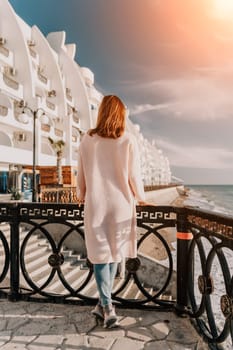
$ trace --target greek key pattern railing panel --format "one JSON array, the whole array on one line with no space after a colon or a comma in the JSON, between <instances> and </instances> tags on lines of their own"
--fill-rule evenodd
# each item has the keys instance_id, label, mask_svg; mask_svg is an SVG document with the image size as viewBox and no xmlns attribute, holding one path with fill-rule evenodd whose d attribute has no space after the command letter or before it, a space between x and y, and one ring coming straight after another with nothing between
<instances>
[{"instance_id":1,"label":"greek key pattern railing panel","mask_svg":"<svg viewBox=\"0 0 233 350\"><path fill-rule=\"evenodd\" d=\"M172 226L175 223L176 217L173 207L167 207L169 206L164 207L144 206L140 207L138 207L137 212L137 220L138 224L142 222L146 223L166 222L170 222Z\"/></svg>"},{"instance_id":2,"label":"greek key pattern railing panel","mask_svg":"<svg viewBox=\"0 0 233 350\"><path fill-rule=\"evenodd\" d=\"M83 222L84 214L83 206L74 205L70 205L50 204L44 203L46 204L40 205L42 206L35 205L25 206L21 204L19 206L19 213L21 217L25 220L36 219L42 219L50 217L53 217L54 219L65 218L63 219L82 220Z\"/></svg>"}]
</instances>

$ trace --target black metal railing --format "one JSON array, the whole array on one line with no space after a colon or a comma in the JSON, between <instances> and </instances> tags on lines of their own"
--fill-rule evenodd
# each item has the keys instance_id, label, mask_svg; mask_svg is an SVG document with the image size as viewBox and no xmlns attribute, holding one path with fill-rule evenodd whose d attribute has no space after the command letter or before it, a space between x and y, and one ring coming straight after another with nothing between
<instances>
[{"instance_id":1,"label":"black metal railing","mask_svg":"<svg viewBox=\"0 0 233 350\"><path fill-rule=\"evenodd\" d=\"M137 239L138 257L134 259L128 259L119 266L118 274L114 285L113 298L115 302L127 307L148 308L170 311L174 310L179 314L187 314L195 320L200 332L208 343L219 344L233 337L233 217L228 217L197 209L166 206L139 206L137 210L138 241ZM75 204L33 203L0 203L0 297L14 301L21 300L30 300L44 302L75 303L96 303L97 297L92 265L86 256L85 239L83 224L84 216L83 207Z\"/></svg>"},{"instance_id":2,"label":"black metal railing","mask_svg":"<svg viewBox=\"0 0 233 350\"><path fill-rule=\"evenodd\" d=\"M233 339L233 217L229 217L195 209L188 209L186 213L188 231L192 233L193 237L190 243L188 253L188 293L190 305L190 310L189 314L195 319L200 330L205 340L209 343L215 344L224 342L230 334L231 342Z\"/></svg>"}]
</instances>

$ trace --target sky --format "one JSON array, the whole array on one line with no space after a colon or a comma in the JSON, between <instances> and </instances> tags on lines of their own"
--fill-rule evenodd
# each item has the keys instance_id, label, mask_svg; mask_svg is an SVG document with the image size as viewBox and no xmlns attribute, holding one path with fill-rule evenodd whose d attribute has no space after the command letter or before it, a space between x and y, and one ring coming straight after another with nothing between
<instances>
[{"instance_id":1,"label":"sky","mask_svg":"<svg viewBox=\"0 0 233 350\"><path fill-rule=\"evenodd\" d=\"M95 76L95 87L104 94L116 94L121 97L130 110L130 117L133 122L140 125L141 132L150 141L155 140L156 144L169 159L173 175L183 179L186 184L233 184L233 26L233 0L39 0L9 0L11 4L20 17L30 25L36 24L45 36L52 31L66 31L66 43L77 43L76 61L81 65L90 68Z\"/></svg>"}]
</instances>

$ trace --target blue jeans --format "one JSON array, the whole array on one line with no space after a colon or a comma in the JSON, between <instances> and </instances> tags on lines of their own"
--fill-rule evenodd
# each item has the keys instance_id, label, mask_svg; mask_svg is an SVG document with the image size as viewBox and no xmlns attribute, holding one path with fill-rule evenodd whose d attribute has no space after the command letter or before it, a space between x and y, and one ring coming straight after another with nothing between
<instances>
[{"instance_id":1,"label":"blue jeans","mask_svg":"<svg viewBox=\"0 0 233 350\"><path fill-rule=\"evenodd\" d=\"M110 305L112 303L111 296L114 280L116 274L118 263L106 263L104 264L95 264L93 265L95 278L99 294L100 302L102 306Z\"/></svg>"}]
</instances>

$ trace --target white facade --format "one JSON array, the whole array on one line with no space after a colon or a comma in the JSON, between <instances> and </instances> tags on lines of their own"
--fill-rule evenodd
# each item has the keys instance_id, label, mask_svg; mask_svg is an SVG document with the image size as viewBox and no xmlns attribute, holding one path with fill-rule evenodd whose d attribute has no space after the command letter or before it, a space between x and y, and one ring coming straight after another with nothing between
<instances>
[{"instance_id":1,"label":"white facade","mask_svg":"<svg viewBox=\"0 0 233 350\"><path fill-rule=\"evenodd\" d=\"M33 114L26 108L29 117L21 118L22 104L36 113L36 121L35 134L36 138L35 153L36 165L56 165L56 156L48 140L48 136L55 140L63 140L65 144L65 150L62 165L77 166L77 150L80 140L80 134L95 125L98 109L102 96L94 86L94 74L87 67L81 67L74 59L76 51L76 44L66 44L66 32L49 33L47 37L42 34L38 27L34 26L30 27L16 14L7 0L0 0L1 9L0 14L0 171L7 171L16 165L19 172L20 165L32 165L33 123ZM171 178L168 160L151 144L131 124L130 131L140 135L139 140L143 165L143 171L145 184L152 182L156 183L169 182ZM48 118L46 123L40 118L43 110ZM158 167L163 170L156 173Z\"/></svg>"},{"instance_id":2,"label":"white facade","mask_svg":"<svg viewBox=\"0 0 233 350\"><path fill-rule=\"evenodd\" d=\"M128 119L128 128L136 137L138 141L139 148L141 161L142 174L144 183L145 186L162 185L167 185L171 183L171 173L169 161L167 157L163 155L162 150L157 148L154 141L150 142L146 139L144 137L140 131L140 125L134 124Z\"/></svg>"}]
</instances>

